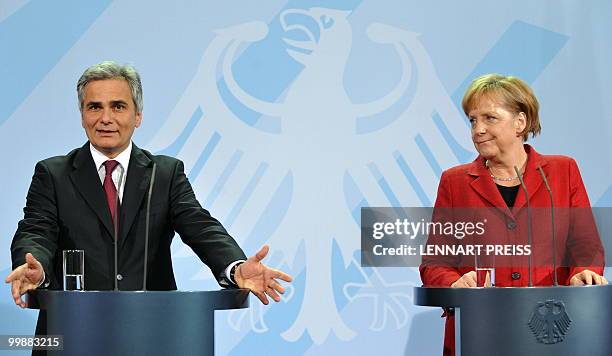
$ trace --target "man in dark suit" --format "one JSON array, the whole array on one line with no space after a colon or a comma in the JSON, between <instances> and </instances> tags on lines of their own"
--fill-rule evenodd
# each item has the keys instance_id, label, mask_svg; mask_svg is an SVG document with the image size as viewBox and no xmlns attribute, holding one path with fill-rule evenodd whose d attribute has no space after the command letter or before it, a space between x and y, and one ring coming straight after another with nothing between
<instances>
[{"instance_id":1,"label":"man in dark suit","mask_svg":"<svg viewBox=\"0 0 612 356\"><path fill-rule=\"evenodd\" d=\"M240 248L219 222L200 206L185 175L182 162L172 157L154 155L137 147L131 140L134 130L142 123L142 89L139 75L132 67L119 65L113 62L103 62L87 69L80 78L77 87L83 127L89 142L64 156L50 158L37 163L24 210L24 219L20 221L11 246L13 269L5 281L12 284L12 294L16 304L22 307L27 306L21 296L29 290L44 287L62 289L62 250L78 249L85 251L84 287L88 290L140 290L143 286L147 193L155 170L151 197L147 271L147 290L172 290L177 289L172 268L170 248L175 231L212 271L221 286L249 288L265 305L269 297L278 302L284 289L278 280L291 281L291 276L260 263L269 250L266 245L254 256L247 259ZM115 272L115 241L117 241L117 268Z\"/></svg>"}]
</instances>

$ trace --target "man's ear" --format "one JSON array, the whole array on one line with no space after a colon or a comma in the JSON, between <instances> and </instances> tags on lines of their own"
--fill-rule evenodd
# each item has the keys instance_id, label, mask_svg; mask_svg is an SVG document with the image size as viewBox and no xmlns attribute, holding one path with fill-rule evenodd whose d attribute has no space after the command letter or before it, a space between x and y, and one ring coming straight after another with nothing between
<instances>
[{"instance_id":1,"label":"man's ear","mask_svg":"<svg viewBox=\"0 0 612 356\"><path fill-rule=\"evenodd\" d=\"M136 116L135 128L137 128L141 125L142 119L142 112L138 112L137 111Z\"/></svg>"}]
</instances>

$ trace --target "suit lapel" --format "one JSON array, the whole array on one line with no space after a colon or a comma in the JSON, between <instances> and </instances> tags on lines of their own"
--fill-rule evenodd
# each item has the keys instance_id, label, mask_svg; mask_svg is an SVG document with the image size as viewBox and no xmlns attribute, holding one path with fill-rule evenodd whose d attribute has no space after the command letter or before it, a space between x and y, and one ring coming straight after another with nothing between
<instances>
[{"instance_id":1,"label":"suit lapel","mask_svg":"<svg viewBox=\"0 0 612 356\"><path fill-rule=\"evenodd\" d=\"M475 178L470 185L479 195L493 206L497 208L510 218L513 219L526 204L527 200L524 191L520 188L515 201L512 212L506 205L493 180L489 178L489 173L484 165L482 157L479 156L472 164L467 173ZM537 153L531 146L526 144L525 148L528 154L528 159L523 177L530 199L542 188L543 181L538 170L538 166L544 167L547 163L544 157Z\"/></svg>"},{"instance_id":2,"label":"suit lapel","mask_svg":"<svg viewBox=\"0 0 612 356\"><path fill-rule=\"evenodd\" d=\"M532 148L528 145L526 145L529 154L523 178L529 195L530 200L535 195L542 186L543 182L540 173L537 168L539 166L544 167L548 162ZM519 212L526 204L527 200L524 192L521 187L517 195L512 212L516 216Z\"/></svg>"},{"instance_id":3,"label":"suit lapel","mask_svg":"<svg viewBox=\"0 0 612 356\"><path fill-rule=\"evenodd\" d=\"M467 173L475 178L470 184L470 185L474 191L494 207L510 218L514 219L511 213L503 199L498 189L493 181L489 176L488 172L481 157L478 157L473 163L471 167L469 168Z\"/></svg>"},{"instance_id":4,"label":"suit lapel","mask_svg":"<svg viewBox=\"0 0 612 356\"><path fill-rule=\"evenodd\" d=\"M109 209L99 176L89 149L89 142L80 148L75 157L73 164L73 170L70 175L70 179L78 191L103 224L108 232L110 237L113 238L113 230L112 220Z\"/></svg>"},{"instance_id":5,"label":"suit lapel","mask_svg":"<svg viewBox=\"0 0 612 356\"><path fill-rule=\"evenodd\" d=\"M125 186L122 199L120 227L120 245L124 244L136 216L143 202L144 197L149 185L151 170L148 166L153 162L135 145L133 145Z\"/></svg>"}]
</instances>

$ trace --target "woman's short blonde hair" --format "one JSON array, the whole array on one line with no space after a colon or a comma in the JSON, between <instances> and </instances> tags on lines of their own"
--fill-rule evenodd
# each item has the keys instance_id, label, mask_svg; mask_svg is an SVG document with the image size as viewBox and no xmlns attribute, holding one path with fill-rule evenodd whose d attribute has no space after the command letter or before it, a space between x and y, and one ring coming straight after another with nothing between
<instances>
[{"instance_id":1,"label":"woman's short blonde hair","mask_svg":"<svg viewBox=\"0 0 612 356\"><path fill-rule=\"evenodd\" d=\"M522 133L523 141L527 141L529 133L533 137L540 133L541 129L539 118L539 103L532 90L526 83L517 77L500 75L494 73L481 76L472 81L465 94L462 101L462 107L466 116L475 107L480 99L485 96L501 104L507 110L516 114L523 112L526 117L526 126Z\"/></svg>"}]
</instances>

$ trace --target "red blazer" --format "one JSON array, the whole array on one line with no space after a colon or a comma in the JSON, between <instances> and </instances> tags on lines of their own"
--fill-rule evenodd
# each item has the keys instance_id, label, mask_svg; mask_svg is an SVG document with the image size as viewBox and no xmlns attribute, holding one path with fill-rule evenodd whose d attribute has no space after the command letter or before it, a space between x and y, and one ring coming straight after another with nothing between
<instances>
[{"instance_id":1,"label":"red blazer","mask_svg":"<svg viewBox=\"0 0 612 356\"><path fill-rule=\"evenodd\" d=\"M558 284L568 285L572 276L587 268L603 275L604 258L603 249L590 209L590 203L576 162L570 157L538 154L531 146L525 145L528 158L523 178L529 194L529 203L532 214L532 281L535 286L553 285L552 240L552 223L550 219L550 197L537 167L541 167L551 188L555 206L555 231ZM486 210L497 212L497 218L487 218L487 231L494 231L496 242L505 240L509 244L527 244L527 214L525 193L519 189L513 209L508 208L484 163L484 158L480 156L473 162L448 169L442 174L435 204L435 208L492 208ZM461 261L459 257L424 256L420 271L424 286L448 287L464 274L474 269L473 257ZM495 284L502 287L528 286L528 256L514 256L504 260L502 267L496 269ZM447 317L445 332L445 355L454 355L454 317Z\"/></svg>"}]
</instances>

